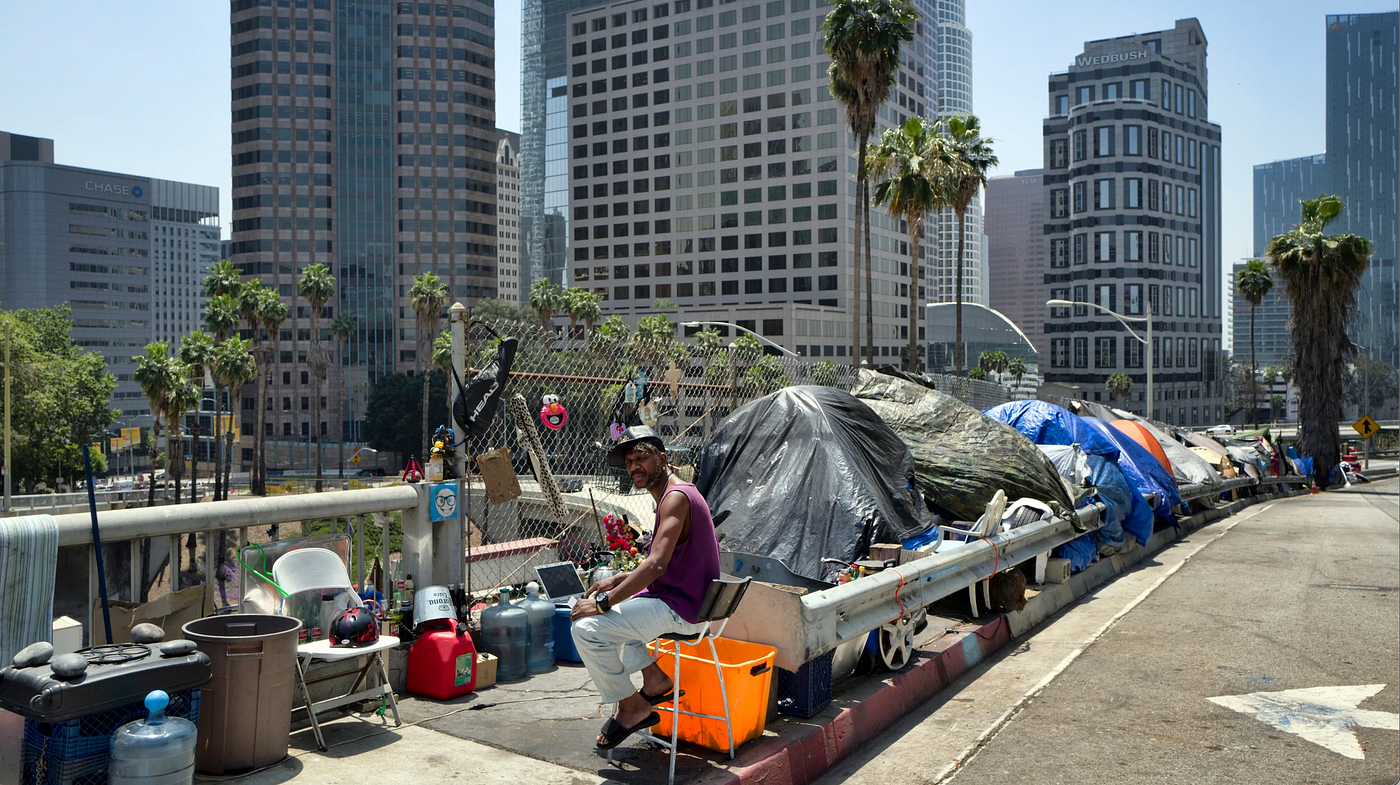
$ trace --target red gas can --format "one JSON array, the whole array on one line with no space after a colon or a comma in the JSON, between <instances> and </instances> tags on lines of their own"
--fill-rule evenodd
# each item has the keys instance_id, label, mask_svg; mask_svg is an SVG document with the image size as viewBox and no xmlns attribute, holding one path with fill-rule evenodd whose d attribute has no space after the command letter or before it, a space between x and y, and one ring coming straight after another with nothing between
<instances>
[{"instance_id":1,"label":"red gas can","mask_svg":"<svg viewBox=\"0 0 1400 785\"><path fill-rule=\"evenodd\" d=\"M410 650L407 664L406 683L407 691L417 695L443 700L473 692L476 684L476 648L465 626L459 627L455 619L440 619L426 623L427 630L415 641Z\"/></svg>"}]
</instances>

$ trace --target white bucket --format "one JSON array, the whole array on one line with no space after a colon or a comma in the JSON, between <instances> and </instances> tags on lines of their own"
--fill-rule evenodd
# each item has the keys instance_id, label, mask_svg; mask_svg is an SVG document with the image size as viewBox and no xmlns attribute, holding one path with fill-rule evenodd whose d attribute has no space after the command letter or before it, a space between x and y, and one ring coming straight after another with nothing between
<instances>
[{"instance_id":1,"label":"white bucket","mask_svg":"<svg viewBox=\"0 0 1400 785\"><path fill-rule=\"evenodd\" d=\"M414 622L417 626L429 621L444 619L456 619L455 606L448 588L444 586L429 586L415 592L414 601Z\"/></svg>"}]
</instances>

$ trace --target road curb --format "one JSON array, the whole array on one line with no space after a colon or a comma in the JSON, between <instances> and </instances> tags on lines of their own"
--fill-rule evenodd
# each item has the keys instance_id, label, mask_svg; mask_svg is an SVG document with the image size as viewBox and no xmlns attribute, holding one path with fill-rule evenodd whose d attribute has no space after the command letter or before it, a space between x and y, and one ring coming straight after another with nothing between
<instances>
[{"instance_id":1,"label":"road curb","mask_svg":"<svg viewBox=\"0 0 1400 785\"><path fill-rule=\"evenodd\" d=\"M1145 546L1099 560L1064 584L1050 585L1030 600L1022 611L992 616L961 626L921 650L913 665L888 679L864 685L838 696L832 707L804 722L788 721L777 736L764 737L740 752L734 763L691 780L696 785L807 785L931 698L981 661L1090 592L1165 547L1216 521L1255 504L1301 495L1303 491L1256 495L1208 509L1179 520L1181 527L1158 530Z\"/></svg>"}]
</instances>

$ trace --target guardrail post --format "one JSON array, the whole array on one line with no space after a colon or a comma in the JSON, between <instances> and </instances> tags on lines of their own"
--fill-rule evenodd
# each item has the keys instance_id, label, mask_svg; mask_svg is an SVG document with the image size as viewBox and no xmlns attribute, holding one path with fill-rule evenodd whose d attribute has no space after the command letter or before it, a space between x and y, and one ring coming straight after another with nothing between
<instances>
[{"instance_id":1,"label":"guardrail post","mask_svg":"<svg viewBox=\"0 0 1400 785\"><path fill-rule=\"evenodd\" d=\"M455 483L435 483L420 482L413 485L419 496L419 502L415 509L403 511L402 570L404 574L413 574L416 586L443 585L460 582L463 566L463 540L457 515L453 512L448 520L432 521L433 490L444 485L450 486ZM455 484L460 504L462 486L461 480Z\"/></svg>"}]
</instances>

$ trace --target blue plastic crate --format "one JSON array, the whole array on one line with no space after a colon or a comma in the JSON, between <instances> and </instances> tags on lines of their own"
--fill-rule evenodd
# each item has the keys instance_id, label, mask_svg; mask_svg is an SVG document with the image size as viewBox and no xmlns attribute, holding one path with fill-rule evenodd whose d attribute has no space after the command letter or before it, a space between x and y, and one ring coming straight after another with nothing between
<instances>
[{"instance_id":1,"label":"blue plastic crate","mask_svg":"<svg viewBox=\"0 0 1400 785\"><path fill-rule=\"evenodd\" d=\"M148 716L143 700L125 706L96 713L59 723L47 723L26 719L23 743L23 760L26 767L43 755L51 769L57 761L76 761L99 758L104 762L101 770L105 771L112 733L128 722ZM184 718L197 725L199 720L200 694L199 687L178 691L170 695L170 703L166 711L167 716Z\"/></svg>"},{"instance_id":2,"label":"blue plastic crate","mask_svg":"<svg viewBox=\"0 0 1400 785\"><path fill-rule=\"evenodd\" d=\"M582 662L573 643L571 632L572 624L570 616L572 610L568 608L556 608L553 626L554 655L557 662L567 662L578 663Z\"/></svg>"},{"instance_id":3,"label":"blue plastic crate","mask_svg":"<svg viewBox=\"0 0 1400 785\"><path fill-rule=\"evenodd\" d=\"M795 672L777 668L778 710L780 714L809 718L826 708L832 700L832 667L834 650L804 664Z\"/></svg>"},{"instance_id":4,"label":"blue plastic crate","mask_svg":"<svg viewBox=\"0 0 1400 785\"><path fill-rule=\"evenodd\" d=\"M27 754L23 763L20 782L26 785L105 785L108 781L108 772L110 757L107 752L71 760L45 759L41 767L39 758L30 760Z\"/></svg>"}]
</instances>

